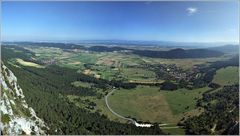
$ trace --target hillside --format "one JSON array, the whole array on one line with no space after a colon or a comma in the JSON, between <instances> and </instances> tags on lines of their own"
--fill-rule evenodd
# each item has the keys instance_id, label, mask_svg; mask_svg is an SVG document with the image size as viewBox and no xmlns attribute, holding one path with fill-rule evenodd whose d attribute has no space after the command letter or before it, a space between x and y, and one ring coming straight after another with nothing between
<instances>
[{"instance_id":1,"label":"hillside","mask_svg":"<svg viewBox=\"0 0 240 136\"><path fill-rule=\"evenodd\" d=\"M239 53L239 45L226 45L222 46L213 47L207 48L210 50L219 51L225 53L235 53L235 54Z\"/></svg>"},{"instance_id":2,"label":"hillside","mask_svg":"<svg viewBox=\"0 0 240 136\"><path fill-rule=\"evenodd\" d=\"M15 47L16 44L19 45L27 47L27 46L40 47L47 47L58 48L66 50L77 49L88 51L99 52L112 52L116 51L121 52L126 52L134 54L141 56L153 58L177 59L192 58L202 58L217 57L221 56L225 53L230 53L238 51L238 50L237 46L230 45L226 46L222 46L218 48L216 47L200 49L191 49L175 48L167 51L139 49L134 49L118 46L108 46L96 45L88 47L83 45L72 44L68 43L49 43L25 42L15 42L11 44L7 44L10 46Z\"/></svg>"},{"instance_id":3,"label":"hillside","mask_svg":"<svg viewBox=\"0 0 240 136\"><path fill-rule=\"evenodd\" d=\"M129 50L129 49L121 47L115 47L101 46L92 46L87 49L91 51L102 52L109 52L118 51Z\"/></svg>"},{"instance_id":4,"label":"hillside","mask_svg":"<svg viewBox=\"0 0 240 136\"><path fill-rule=\"evenodd\" d=\"M43 120L38 117L37 116L34 110L30 107L28 105L25 100L25 97L20 86L18 85L17 80L17 79L13 73L4 65L2 65L1 68L1 78L0 78L2 94L2 98L0 102L1 120L0 128L1 130L1 134L6 135L21 135L25 134L30 135L28 134L38 135L42 135L47 134L44 132L48 129Z\"/></svg>"},{"instance_id":5,"label":"hillside","mask_svg":"<svg viewBox=\"0 0 240 136\"><path fill-rule=\"evenodd\" d=\"M186 50L179 48L178 49L174 49L167 51L160 51L142 50L134 50L133 53L138 55L141 56L149 57L154 58L158 58L175 59L192 58L200 58L217 57L223 55L223 53L218 51L214 51L205 49L192 49Z\"/></svg>"},{"instance_id":6,"label":"hillside","mask_svg":"<svg viewBox=\"0 0 240 136\"><path fill-rule=\"evenodd\" d=\"M194 58L200 58L217 57L222 56L224 53L220 51L211 50L205 49L190 49L186 50L181 48L172 49L167 51L149 50L145 50L131 49L120 47L116 47L98 46L91 46L93 47L89 47L88 50L98 52L105 52L122 51L126 51L126 50L134 54L141 56L153 58L158 58L175 59Z\"/></svg>"}]
</instances>

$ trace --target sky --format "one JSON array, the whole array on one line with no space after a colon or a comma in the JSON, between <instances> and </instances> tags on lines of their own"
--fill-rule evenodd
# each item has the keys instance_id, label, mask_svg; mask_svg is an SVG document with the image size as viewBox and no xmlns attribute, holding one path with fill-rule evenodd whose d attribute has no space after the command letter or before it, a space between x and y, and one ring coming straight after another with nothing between
<instances>
[{"instance_id":1,"label":"sky","mask_svg":"<svg viewBox=\"0 0 240 136\"><path fill-rule=\"evenodd\" d=\"M118 2L91 2L75 1L69 2L60 1L50 2L46 1L38 2L29 1L21 2L6 1L2 2L2 41L64 41L87 40L128 40L159 41L188 42L239 42L239 1L229 1L216 1L212 2L208 1L176 1L140 2L130 2L126 1Z\"/></svg>"}]
</instances>

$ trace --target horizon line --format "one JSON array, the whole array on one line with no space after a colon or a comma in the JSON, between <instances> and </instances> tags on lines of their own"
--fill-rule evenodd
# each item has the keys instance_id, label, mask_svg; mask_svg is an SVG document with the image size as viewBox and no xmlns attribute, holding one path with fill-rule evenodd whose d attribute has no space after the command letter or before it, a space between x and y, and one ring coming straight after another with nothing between
<instances>
[{"instance_id":1,"label":"horizon line","mask_svg":"<svg viewBox=\"0 0 240 136\"><path fill-rule=\"evenodd\" d=\"M239 44L240 42L240 41L171 41L165 40L167 41L163 40L133 40L117 39L87 39L83 40L3 40L0 42L82 42L80 41L85 42L89 42L93 41L92 42L96 41L115 42L119 41L120 42L158 42L175 43L197 43L195 44L202 43L232 43Z\"/></svg>"}]
</instances>

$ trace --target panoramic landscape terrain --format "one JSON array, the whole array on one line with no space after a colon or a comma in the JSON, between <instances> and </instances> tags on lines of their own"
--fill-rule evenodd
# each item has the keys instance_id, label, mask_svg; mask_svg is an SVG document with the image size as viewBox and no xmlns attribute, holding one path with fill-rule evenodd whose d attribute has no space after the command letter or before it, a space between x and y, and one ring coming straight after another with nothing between
<instances>
[{"instance_id":1,"label":"panoramic landscape terrain","mask_svg":"<svg viewBox=\"0 0 240 136\"><path fill-rule=\"evenodd\" d=\"M18 83L24 92L26 102L32 107L34 107L38 116L43 119L48 126L47 133L54 134L74 134L78 133L83 134L92 134L96 133L111 134L117 134L121 132L120 126L126 129L124 133L129 134L133 133L140 134L161 134L162 132L173 134L203 134L228 134L229 129L233 129L238 117L238 90L239 58L237 45L228 45L223 48L229 48L234 52L224 53L211 48L205 49L172 49L161 51L159 49L155 51L159 54L166 52L174 52L170 57L180 54L186 54L186 58L174 59L161 58L156 56L144 57L153 53L136 55L137 50L129 48L102 46L86 46L73 44L51 43L41 43L21 42L19 43L4 43L2 46L2 72L5 67L9 68L17 78ZM10 101L14 113L30 117L31 115ZM10 75L7 71L4 80L14 93L16 87L6 78ZM155 126L145 129L136 129L130 128L135 124ZM188 56L186 52L199 52L199 59L192 56ZM3 114L3 121L10 121L8 115ZM107 128L108 123L116 123ZM82 125L81 129L75 129L74 126L78 127ZM8 97L12 97L10 93L6 93ZM150 50L141 50L145 53ZM2 88L4 92L8 90ZM98 122L95 120L103 120ZM122 126L124 124L129 127Z\"/></svg>"},{"instance_id":2,"label":"panoramic landscape terrain","mask_svg":"<svg viewBox=\"0 0 240 136\"><path fill-rule=\"evenodd\" d=\"M11 19L3 15L3 38L6 40L1 43L1 99L0 103L1 121L0 127L2 135L97 135L186 135L239 135L239 43L232 39L221 42L173 42L166 40L131 40L81 40L70 42L61 42L62 34L58 40L35 40L37 32L41 33L41 23L51 24L51 22L35 22L36 26L29 23L29 27L34 27L34 29L24 31L20 28L13 31L8 24ZM29 2L10 3L5 2L2 9L20 21L16 12L29 5L36 6L36 9L26 9L41 14L35 10L49 9L43 12L46 17L48 12L52 14L62 13L63 10L49 11L50 5L62 8L61 2L53 3L38 3L41 7ZM102 7L105 2L94 2L91 13L99 10L107 15L106 5L116 7L108 11L118 12L114 9L123 6L128 10L132 7L139 9L142 5L150 5L154 6L165 5L164 9L168 7L177 7L176 5L162 2L151 3L111 2ZM85 10L91 7L84 2L67 3L68 8L73 8L77 5ZM191 7L186 14L186 18L193 17L198 11ZM106 38L115 39L108 35L118 35L114 32L110 33L103 31ZM94 16L93 22L98 19L107 18ZM21 16L33 17L31 13ZM18 7L18 10L10 11L13 7ZM107 29L115 26L103 25ZM44 29L49 38L53 35L47 34L48 30ZM89 23L85 17L82 22ZM146 12L153 14L150 10L145 9ZM90 38L99 39L90 34ZM128 28L135 31L139 30L132 28ZM90 27L95 26L90 22ZM117 32L122 32L120 27ZM232 37L237 37L235 32ZM24 32L18 36L18 32ZM32 40L26 40L27 36ZM126 20L122 23L128 24ZM89 28L90 32L95 31ZM60 25L53 21L55 25ZM51 25L49 29L53 30Z\"/></svg>"}]
</instances>

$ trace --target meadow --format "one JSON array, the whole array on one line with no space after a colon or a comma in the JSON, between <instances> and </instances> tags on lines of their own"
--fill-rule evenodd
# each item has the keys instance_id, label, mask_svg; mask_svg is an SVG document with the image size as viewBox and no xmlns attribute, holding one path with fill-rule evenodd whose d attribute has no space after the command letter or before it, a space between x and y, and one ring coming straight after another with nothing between
<instances>
[{"instance_id":1,"label":"meadow","mask_svg":"<svg viewBox=\"0 0 240 136\"><path fill-rule=\"evenodd\" d=\"M196 101L201 98L203 93L211 88L205 87L203 88L201 88L192 90L188 90L184 88L183 89L179 89L174 91L161 91L165 97L171 109L173 115L178 115L184 113L188 111L194 110L196 107Z\"/></svg>"},{"instance_id":2,"label":"meadow","mask_svg":"<svg viewBox=\"0 0 240 136\"><path fill-rule=\"evenodd\" d=\"M189 113L193 114L195 109L196 101L200 98L202 94L210 88L202 88L193 90L181 89L174 91L165 91L161 90L157 87L142 86L138 86L136 89L128 90L123 89L115 91L113 95L109 97L109 102L111 107L118 113L127 117L129 116L138 120L145 121L156 122L160 123L175 124L180 121L180 119Z\"/></svg>"},{"instance_id":3,"label":"meadow","mask_svg":"<svg viewBox=\"0 0 240 136\"><path fill-rule=\"evenodd\" d=\"M33 67L40 68L44 68L44 66L42 66L36 63L25 61L19 58L18 59L17 57L16 62L20 64L20 65Z\"/></svg>"},{"instance_id":4,"label":"meadow","mask_svg":"<svg viewBox=\"0 0 240 136\"><path fill-rule=\"evenodd\" d=\"M239 81L239 69L238 67L234 67L231 66L217 70L216 75L214 77L213 82L223 86L225 85L229 85L238 83Z\"/></svg>"}]
</instances>

